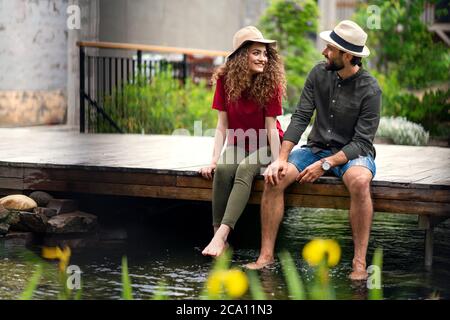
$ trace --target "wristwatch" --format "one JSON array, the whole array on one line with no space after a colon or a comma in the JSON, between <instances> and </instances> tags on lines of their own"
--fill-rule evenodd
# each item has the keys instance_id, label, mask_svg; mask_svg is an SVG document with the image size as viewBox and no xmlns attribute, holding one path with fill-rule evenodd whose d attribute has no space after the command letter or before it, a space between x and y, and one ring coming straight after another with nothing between
<instances>
[{"instance_id":1,"label":"wristwatch","mask_svg":"<svg viewBox=\"0 0 450 320\"><path fill-rule=\"evenodd\" d=\"M321 159L322 164L321 166L322 168L325 172L331 169L331 165L327 160L323 159Z\"/></svg>"}]
</instances>

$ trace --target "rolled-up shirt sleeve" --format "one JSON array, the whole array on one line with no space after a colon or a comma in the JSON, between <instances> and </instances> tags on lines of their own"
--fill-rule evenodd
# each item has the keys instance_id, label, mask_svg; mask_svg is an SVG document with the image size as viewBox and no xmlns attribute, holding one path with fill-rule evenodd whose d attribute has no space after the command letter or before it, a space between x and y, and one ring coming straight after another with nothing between
<instances>
[{"instance_id":1,"label":"rolled-up shirt sleeve","mask_svg":"<svg viewBox=\"0 0 450 320\"><path fill-rule=\"evenodd\" d=\"M355 131L352 140L341 149L349 160L355 159L359 156L367 156L372 148L372 144L380 121L381 99L382 93L379 89L364 99L363 102L360 114L355 127Z\"/></svg>"},{"instance_id":2,"label":"rolled-up shirt sleeve","mask_svg":"<svg viewBox=\"0 0 450 320\"><path fill-rule=\"evenodd\" d=\"M295 111L291 117L291 121L284 135L283 140L287 140L297 144L309 124L313 114L315 108L314 97L314 82L316 67L309 74L305 83L300 99L299 103Z\"/></svg>"}]
</instances>

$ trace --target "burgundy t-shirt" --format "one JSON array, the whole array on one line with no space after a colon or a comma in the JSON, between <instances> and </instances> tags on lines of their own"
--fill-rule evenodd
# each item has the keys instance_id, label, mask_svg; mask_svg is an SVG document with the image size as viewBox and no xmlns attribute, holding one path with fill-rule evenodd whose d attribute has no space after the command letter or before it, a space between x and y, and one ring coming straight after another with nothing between
<instances>
[{"instance_id":1,"label":"burgundy t-shirt","mask_svg":"<svg viewBox=\"0 0 450 320\"><path fill-rule=\"evenodd\" d=\"M236 102L231 102L227 101L225 90L223 77L220 77L217 82L212 107L214 109L227 112L228 124L228 129L236 130L233 135L229 130L228 137L228 144L243 146L245 142L245 150L251 152L255 151L260 146L268 145L267 134L264 141L265 144L261 144L259 140L260 133L259 129L265 129L265 117L275 117L282 114L282 100L281 89L273 95L265 108L261 108L254 100L247 98L245 92ZM277 127L280 139L282 142L283 134L279 121L277 119ZM257 142L256 146L254 143L255 139ZM237 130L242 129L243 131Z\"/></svg>"}]
</instances>

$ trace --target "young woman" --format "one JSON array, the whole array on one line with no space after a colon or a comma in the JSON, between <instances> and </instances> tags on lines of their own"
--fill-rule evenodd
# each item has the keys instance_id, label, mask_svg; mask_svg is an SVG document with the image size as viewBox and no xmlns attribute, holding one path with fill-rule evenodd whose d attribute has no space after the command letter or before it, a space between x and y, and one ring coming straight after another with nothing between
<instances>
[{"instance_id":1,"label":"young woman","mask_svg":"<svg viewBox=\"0 0 450 320\"><path fill-rule=\"evenodd\" d=\"M250 195L254 177L261 173L262 166L268 166L278 155L283 132L276 117L282 114L282 108L281 101L285 91L286 84L283 64L280 57L277 53L274 40L264 39L260 31L251 25L238 31L233 37L233 51L227 58L226 62L217 70L213 76L216 86L212 108L218 110L218 122L214 142L213 156L210 165L198 171L205 179L211 179L214 172L212 204L214 235L211 241L202 252L202 255L219 256L228 245L227 238L246 206ZM227 144L223 153L221 153L226 139Z\"/></svg>"}]
</instances>

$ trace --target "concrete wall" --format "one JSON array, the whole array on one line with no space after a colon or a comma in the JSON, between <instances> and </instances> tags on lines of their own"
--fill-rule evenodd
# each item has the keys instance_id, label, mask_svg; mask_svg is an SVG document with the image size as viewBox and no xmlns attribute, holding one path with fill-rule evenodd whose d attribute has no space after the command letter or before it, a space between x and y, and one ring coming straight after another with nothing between
<instances>
[{"instance_id":1,"label":"concrete wall","mask_svg":"<svg viewBox=\"0 0 450 320\"><path fill-rule=\"evenodd\" d=\"M230 50L234 33L243 26L256 23L261 13L267 6L268 0L0 0L0 126L9 126L66 123L72 126L77 126L79 122L79 52L75 41L104 41L138 43L220 50ZM67 5L79 5L81 9L81 30L67 30Z\"/></svg>"},{"instance_id":2,"label":"concrete wall","mask_svg":"<svg viewBox=\"0 0 450 320\"><path fill-rule=\"evenodd\" d=\"M0 0L0 125L34 124L62 122L65 117L67 104L66 100L67 68L67 36L65 13L67 1L63 0L33 1L29 0Z\"/></svg>"},{"instance_id":3,"label":"concrete wall","mask_svg":"<svg viewBox=\"0 0 450 320\"><path fill-rule=\"evenodd\" d=\"M101 41L124 42L217 50L230 50L232 45L232 35L243 26L256 23L260 15L267 6L268 0L100 0L100 26L99 37Z\"/></svg>"},{"instance_id":4,"label":"concrete wall","mask_svg":"<svg viewBox=\"0 0 450 320\"><path fill-rule=\"evenodd\" d=\"M69 0L69 5L78 5L81 10L81 29L68 30L68 42L67 53L68 59L67 82L68 91L67 98L68 103L67 110L67 125L75 127L79 125L80 116L79 111L79 48L76 44L77 41L99 41L98 33L99 31L99 0ZM88 54L94 54L96 49L91 49Z\"/></svg>"}]
</instances>

